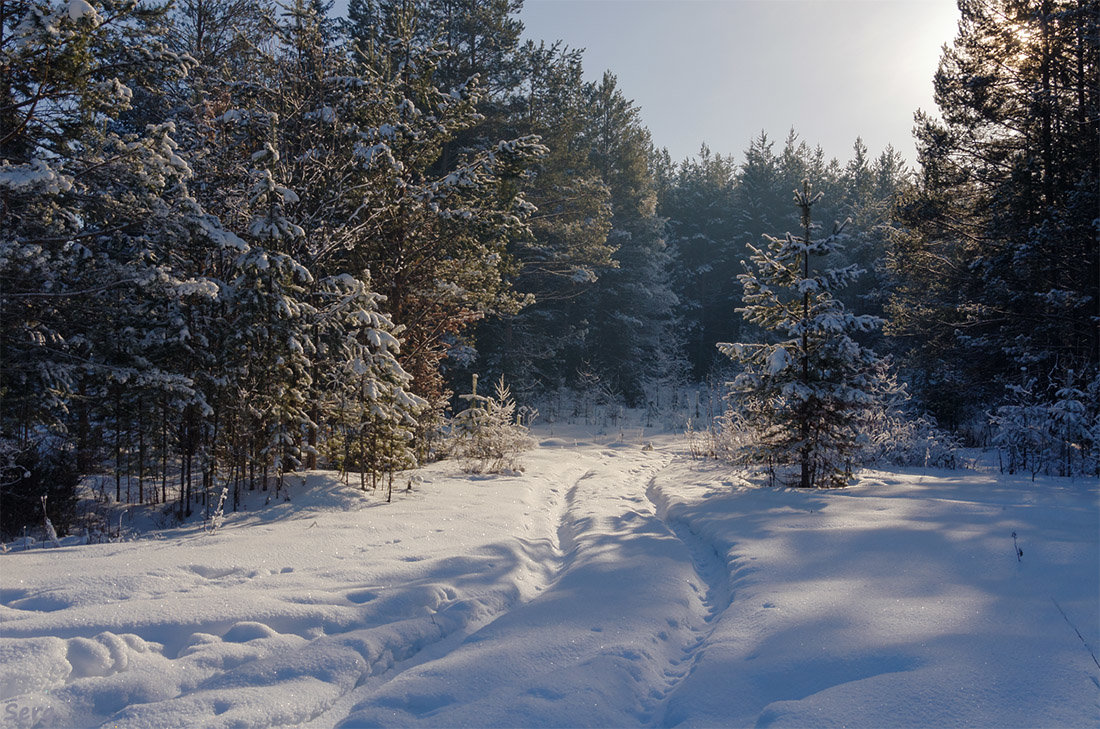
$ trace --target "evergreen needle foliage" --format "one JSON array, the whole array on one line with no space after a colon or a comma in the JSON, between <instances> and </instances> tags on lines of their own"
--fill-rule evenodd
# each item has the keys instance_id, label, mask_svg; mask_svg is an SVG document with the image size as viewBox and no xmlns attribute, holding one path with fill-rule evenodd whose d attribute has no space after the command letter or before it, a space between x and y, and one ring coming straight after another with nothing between
<instances>
[{"instance_id":1,"label":"evergreen needle foliage","mask_svg":"<svg viewBox=\"0 0 1100 729\"><path fill-rule=\"evenodd\" d=\"M944 51L933 83L939 115L917 114L915 132L922 169L916 186L897 209L898 224L888 259L897 281L889 306L890 332L907 351L906 363L915 394L945 424L959 429L976 420L985 427L988 409L1009 461L1072 473L1096 472L1095 441L1083 431L1100 427L1100 401L1081 396L1100 381L1100 249L1097 226L1100 203L1100 3L1095 0L960 0L959 34Z\"/></svg>"},{"instance_id":2,"label":"evergreen needle foliage","mask_svg":"<svg viewBox=\"0 0 1100 729\"><path fill-rule=\"evenodd\" d=\"M718 383L735 362L734 405L714 430L729 437L709 450L765 465L800 486L843 485L858 459L950 465L957 441L935 423L999 448L1006 471L1100 474L1099 159L1100 0L959 0L962 23L934 78L939 117L917 114L917 173L890 147L874 159L858 137L848 163L829 160L791 131L780 147L761 132L738 161L703 147L696 159L677 163L658 149L612 72L586 82L580 50L522 41L519 0L349 0L346 20L334 18L332 0L0 0L0 536L43 524L41 496L59 533L70 532L80 477L100 471L103 501L160 505L181 517L240 507L242 490L281 488L286 472L327 466L357 472L363 489L434 455L453 387L477 369L504 376L520 396L579 391L613 405L665 408L688 379ZM469 396L471 407L455 418L456 449L474 470L510 470L530 440L503 380L492 397ZM795 194L801 232L757 246L763 234L792 226L787 190L812 178L826 198L804 186ZM852 222L820 238L811 216ZM939 421L903 412L908 393ZM897 376L868 349L872 344L901 363ZM876 332L880 315L890 316L889 339ZM728 285L749 257L741 288Z\"/></svg>"},{"instance_id":3,"label":"evergreen needle foliage","mask_svg":"<svg viewBox=\"0 0 1100 729\"><path fill-rule=\"evenodd\" d=\"M815 240L812 207L821 198L806 181L793 197L800 213L801 235L788 234L783 238L768 237L765 249L751 246L753 267L740 276L746 305L738 309L747 321L767 331L770 341L759 343L719 343L718 348L743 368L732 384L733 405L744 424L755 430L757 436L742 449L741 458L766 463L773 469L798 466L793 484L804 488L847 485L859 441L861 416L871 404L877 357L852 337L858 332L869 332L881 323L876 316L850 314L833 294L861 273L856 265L819 270L813 258L824 258L839 248L843 225L836 225L832 234Z\"/></svg>"},{"instance_id":4,"label":"evergreen needle foliage","mask_svg":"<svg viewBox=\"0 0 1100 729\"><path fill-rule=\"evenodd\" d=\"M492 396L487 397L476 394L476 375L473 380L474 392L460 397L470 402L470 407L456 415L454 419L454 453L465 461L467 470L474 473L493 473L512 472L522 470L517 461L519 455L533 446L533 440L524 421L530 422L537 414L530 410L517 411L517 406L502 376L496 381Z\"/></svg>"}]
</instances>

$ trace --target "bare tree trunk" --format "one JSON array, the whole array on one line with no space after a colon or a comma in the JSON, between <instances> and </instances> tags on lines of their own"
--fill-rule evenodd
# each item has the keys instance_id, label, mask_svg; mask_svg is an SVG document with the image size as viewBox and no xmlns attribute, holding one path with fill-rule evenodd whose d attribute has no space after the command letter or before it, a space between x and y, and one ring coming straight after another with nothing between
<instances>
[{"instance_id":1,"label":"bare tree trunk","mask_svg":"<svg viewBox=\"0 0 1100 729\"><path fill-rule=\"evenodd\" d=\"M144 491L145 467L146 454L143 411L143 408L138 408L138 422L137 426L138 434L138 503L143 505L145 500Z\"/></svg>"},{"instance_id":2,"label":"bare tree trunk","mask_svg":"<svg viewBox=\"0 0 1100 729\"><path fill-rule=\"evenodd\" d=\"M178 516L180 520L185 519L186 503L185 475L184 460L181 455L180 481L179 492L179 499Z\"/></svg>"},{"instance_id":3,"label":"bare tree trunk","mask_svg":"<svg viewBox=\"0 0 1100 729\"><path fill-rule=\"evenodd\" d=\"M802 444L800 450L801 471L800 476L800 487L808 489L811 485L811 454L809 445L810 429L810 416L806 402L799 407L799 431ZM802 383L805 388L809 389L809 361L807 324L809 320L809 290L803 292L801 350ZM809 279L809 249L811 234L810 201L803 201L801 205L801 220L803 227L803 242L806 247L803 257L803 279Z\"/></svg>"},{"instance_id":4,"label":"bare tree trunk","mask_svg":"<svg viewBox=\"0 0 1100 729\"><path fill-rule=\"evenodd\" d=\"M121 488L122 460L121 432L122 430L121 417L121 390L116 388L115 397L115 474L116 496L116 503L121 503Z\"/></svg>"},{"instance_id":5,"label":"bare tree trunk","mask_svg":"<svg viewBox=\"0 0 1100 729\"><path fill-rule=\"evenodd\" d=\"M168 466L168 430L167 407L167 403L162 403L161 414L162 412L161 435L161 503L167 504L168 500L167 496Z\"/></svg>"}]
</instances>

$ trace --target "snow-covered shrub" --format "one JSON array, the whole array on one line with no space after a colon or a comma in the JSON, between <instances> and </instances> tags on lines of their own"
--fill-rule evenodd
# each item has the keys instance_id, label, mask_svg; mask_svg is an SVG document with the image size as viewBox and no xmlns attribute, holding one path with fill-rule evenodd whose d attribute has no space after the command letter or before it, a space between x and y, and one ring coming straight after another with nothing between
<instances>
[{"instance_id":1,"label":"snow-covered shrub","mask_svg":"<svg viewBox=\"0 0 1100 729\"><path fill-rule=\"evenodd\" d=\"M1050 407L1051 430L1057 453L1058 475L1069 476L1076 474L1100 474L1100 396L1100 373L1093 377L1084 391L1073 386L1073 371L1069 371L1065 385L1055 393L1056 400Z\"/></svg>"},{"instance_id":2,"label":"snow-covered shrub","mask_svg":"<svg viewBox=\"0 0 1100 729\"><path fill-rule=\"evenodd\" d=\"M959 466L958 451L961 446L956 437L940 428L933 418L926 414L915 414L902 402L879 401L867 410L860 424L859 447L854 460L863 464L955 468ZM775 466L763 445L762 433L745 417L735 409L731 408L713 421L712 426L704 433L688 430L689 443L694 457L705 456L748 467L758 466L774 470Z\"/></svg>"},{"instance_id":3,"label":"snow-covered shrub","mask_svg":"<svg viewBox=\"0 0 1100 729\"><path fill-rule=\"evenodd\" d=\"M1023 385L1008 385L1009 401L995 409L989 416L993 430L993 441L1001 456L1001 467L1009 473L1028 472L1034 477L1041 472L1067 476L1097 472L1100 467L1100 416L1097 397L1100 392L1100 376L1094 376L1083 391L1074 385L1074 374L1072 370L1066 373L1064 385L1056 391L1052 402L1047 402L1039 395L1036 377L1027 378Z\"/></svg>"},{"instance_id":4,"label":"snow-covered shrub","mask_svg":"<svg viewBox=\"0 0 1100 729\"><path fill-rule=\"evenodd\" d=\"M518 413L516 404L502 377L496 382L492 397L476 395L476 376L473 393L461 397L470 402L470 407L456 415L453 420L452 453L464 461L464 467L472 473L498 473L522 470L517 459L520 454L532 447L533 443L527 426L538 413L528 408L524 413Z\"/></svg>"},{"instance_id":5,"label":"snow-covered shrub","mask_svg":"<svg viewBox=\"0 0 1100 729\"><path fill-rule=\"evenodd\" d=\"M1048 412L1046 406L1036 400L1033 391L1036 381L1032 378L1023 385L1009 385L1010 402L995 409L989 418L994 429L994 444L1002 457L1002 468L1011 474L1020 471L1030 471L1033 476L1043 469L1050 456L1050 444L1047 431Z\"/></svg>"},{"instance_id":6,"label":"snow-covered shrub","mask_svg":"<svg viewBox=\"0 0 1100 729\"><path fill-rule=\"evenodd\" d=\"M759 453L754 446L759 445L759 434L748 419L735 408L732 407L710 421L709 427L701 431L696 429L694 420L689 420L685 432L688 442L690 454L694 458L711 458L741 465L750 465L758 460Z\"/></svg>"},{"instance_id":7,"label":"snow-covered shrub","mask_svg":"<svg viewBox=\"0 0 1100 729\"><path fill-rule=\"evenodd\" d=\"M913 411L905 384L899 383L891 358L878 359L870 369L865 401L855 414L853 423L857 446L852 455L852 464L873 464L951 468L958 467L958 451L961 445L956 437L940 428L931 416ZM714 420L704 435L689 430L689 442L693 455L705 455L739 465L765 469L772 481L788 478L778 474L784 468L767 446L768 433L755 426L750 414L761 407L733 397L726 411Z\"/></svg>"},{"instance_id":8,"label":"snow-covered shrub","mask_svg":"<svg viewBox=\"0 0 1100 729\"><path fill-rule=\"evenodd\" d=\"M957 439L949 433L940 429L934 419L927 415L910 416L901 410L896 417L889 417L877 428L869 432L865 450L864 462L903 466L918 466L955 469L959 465L958 452L960 445Z\"/></svg>"},{"instance_id":9,"label":"snow-covered shrub","mask_svg":"<svg viewBox=\"0 0 1100 729\"><path fill-rule=\"evenodd\" d=\"M957 453L960 446L957 438L939 428L934 418L929 415L913 412L905 385L899 383L890 358L884 358L876 364L872 401L864 411L860 424L861 443L860 460L865 463L876 463L885 465L954 468L958 465Z\"/></svg>"},{"instance_id":10,"label":"snow-covered shrub","mask_svg":"<svg viewBox=\"0 0 1100 729\"><path fill-rule=\"evenodd\" d=\"M704 431L700 431L696 430L694 421L689 418L686 424L685 435L687 442L690 455L694 459L709 457L714 457L713 451L710 447L710 430Z\"/></svg>"}]
</instances>

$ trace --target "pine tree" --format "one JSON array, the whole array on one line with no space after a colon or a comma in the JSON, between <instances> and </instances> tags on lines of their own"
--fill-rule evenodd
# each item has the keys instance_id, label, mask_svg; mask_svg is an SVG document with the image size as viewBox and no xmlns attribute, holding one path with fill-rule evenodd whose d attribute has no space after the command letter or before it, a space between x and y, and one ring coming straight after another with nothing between
<instances>
[{"instance_id":1,"label":"pine tree","mask_svg":"<svg viewBox=\"0 0 1100 729\"><path fill-rule=\"evenodd\" d=\"M887 146L877 158L871 159L861 138L857 138L853 146L853 157L845 164L837 183L839 204L834 211L826 211L825 215L833 214L836 219L849 218L851 222L846 229L850 237L843 253L843 259L864 269L864 275L840 295L847 308L856 313L867 313L882 317L885 313L885 304L893 284L885 265L892 228L894 209L900 196L906 191L909 181L903 160L892 146Z\"/></svg>"},{"instance_id":2,"label":"pine tree","mask_svg":"<svg viewBox=\"0 0 1100 729\"><path fill-rule=\"evenodd\" d=\"M222 355L211 387L224 411L224 457L237 485L246 474L250 485L274 472L278 489L283 471L316 466L322 453L345 467L364 458L337 453L325 440L348 441L349 417L362 424L367 392L380 399L404 400L407 382L367 363L375 358L392 359L399 348L388 344L396 327L375 310L380 297L368 290L369 274L361 268L348 270L340 254L352 247L364 228L354 211L369 209L363 198L374 178L357 154L360 131L393 113L377 83L348 75L348 64L327 40L330 22L314 3L298 2L284 6L271 28L270 51L256 56L247 68L255 83L225 78L210 78L208 89L220 88L218 105L194 119L194 141L211 185L211 205L219 209L241 245L236 257L221 262L228 304L210 324ZM370 435L376 443L402 440L409 426L404 417L377 420ZM408 465L404 457L373 461L373 474ZM234 486L234 506L237 502L239 485Z\"/></svg>"},{"instance_id":3,"label":"pine tree","mask_svg":"<svg viewBox=\"0 0 1100 729\"><path fill-rule=\"evenodd\" d=\"M859 418L872 399L871 389L876 357L853 338L854 333L870 331L880 323L876 317L852 315L833 294L860 274L856 266L819 270L811 258L828 256L840 247L840 226L830 235L815 240L812 207L820 198L806 182L794 195L801 219L801 236L769 237L766 249L750 246L754 268L741 275L745 305L739 310L748 321L771 333L772 341L763 343L721 343L717 347L744 369L731 385L736 410L758 434L756 445L741 457L751 460L761 459L773 467L795 463L800 471L794 483L802 488L847 485L859 437Z\"/></svg>"},{"instance_id":4,"label":"pine tree","mask_svg":"<svg viewBox=\"0 0 1100 729\"><path fill-rule=\"evenodd\" d=\"M445 93L435 85L436 50L414 45L413 16L395 14L384 28L366 28L363 42L340 47L330 43L330 21L310 2L285 3L265 27L269 35L255 37L231 76L226 69L207 74L195 91L204 101L180 116L188 132L189 152L204 183L199 194L241 246L235 255L221 257L214 267L226 286L228 306L204 319L223 348L243 347L239 358L217 365L230 376L210 385L240 442L228 447L239 459L246 452L249 472L281 463L313 467L333 429L328 421L333 372L345 372L347 363L324 355L340 350L331 339L338 335L314 321L328 295L320 282L350 276L377 289L406 346L391 349L415 382L402 384L429 397L438 410L442 385L440 363L455 336L486 310L514 306L506 278L510 263L502 251L508 240L525 232L526 203L503 183L518 174L540 150L534 142L519 140L464 154L448 169L438 170L444 144L476 119L474 85ZM260 349L264 357L245 358L250 327L280 332ZM405 427L393 418L383 418L371 427L380 444ZM277 434L265 419L251 414L259 402L282 423ZM266 361L283 369L260 378L248 373ZM224 330L219 321L247 321L241 332ZM265 380L283 384L269 392L254 392ZM341 434L357 404L339 414ZM385 463L406 462L396 455ZM360 336L350 327L343 336Z\"/></svg>"},{"instance_id":5,"label":"pine tree","mask_svg":"<svg viewBox=\"0 0 1100 729\"><path fill-rule=\"evenodd\" d=\"M565 360L583 348L584 328L573 322L571 300L590 287L611 263L612 246L607 242L611 213L609 188L590 162L587 149L578 141L589 114L579 51L552 44L520 43L519 1L471 2L467 0L353 0L349 5L349 36L365 58L381 45L383 35L410 37L411 46L435 54L434 84L445 90L468 90L476 74L478 91L473 107L479 117L452 130L432 171L444 171L464 154L491 148L499 139L533 137L546 149L540 159L531 160L523 174L505 179L504 192L519 192L531 206L529 233L508 238L505 273L516 294L509 306L487 308L473 332L457 330L448 334L449 356L442 362L452 383L460 383L476 369L505 373L520 391L552 388L563 383L570 369Z\"/></svg>"},{"instance_id":6,"label":"pine tree","mask_svg":"<svg viewBox=\"0 0 1100 729\"><path fill-rule=\"evenodd\" d=\"M186 517L200 497L209 511L220 478L232 483L234 509L244 483L251 487L335 452L328 440L370 444L340 461L379 474L408 466L416 457L410 437L424 408L399 362L398 333L362 264L383 259L386 239L373 237L406 208L418 206L439 221L430 234L468 246L466 267L429 255L431 284L469 305L506 298L502 261L489 255L513 229L523 232L523 198L501 193L502 179L522 167L533 146L521 141L464 157L441 178L426 175L449 128L469 119L470 96L423 88L442 114L425 113L401 92L415 75L406 62L399 81L356 67L335 47L325 3L315 1L246 7L193 0L166 14L125 2L4 5L0 65L3 123L0 129L0 285L3 406L0 443L5 469L49 458L84 470L107 462L114 472L115 498L169 500L169 471L177 474L179 514ZM406 134L429 150L414 169L410 148L394 141ZM190 75L192 50L210 64ZM36 479L13 481L31 489Z\"/></svg>"},{"instance_id":7,"label":"pine tree","mask_svg":"<svg viewBox=\"0 0 1100 729\"><path fill-rule=\"evenodd\" d=\"M455 416L452 448L458 456L464 459L468 471L479 473L497 473L522 470L517 461L518 455L533 446L533 440L529 435L527 423L534 414L530 411L518 411L514 400L502 377L496 381L492 395L488 397L476 394L477 377L472 377L474 392L459 396L468 403L468 407Z\"/></svg>"},{"instance_id":8,"label":"pine tree","mask_svg":"<svg viewBox=\"0 0 1100 729\"><path fill-rule=\"evenodd\" d=\"M510 285L516 266L508 251L512 242L529 235L527 220L533 210L518 183L528 169L546 150L535 137L523 136L455 149L449 145L479 121L478 103L482 93L476 79L451 89L440 88L437 74L442 50L418 41L419 17L408 8L397 8L382 18L383 30L370 30L380 40L375 55L361 58L358 74L379 81L381 105L393 111L360 130L356 165L371 174L371 183L353 210L360 225L353 240L332 254L332 261L351 270L368 269L396 324L405 327L402 364L414 379L414 390L437 410L446 404L444 361L473 323L495 312L514 312L523 302Z\"/></svg>"},{"instance_id":9,"label":"pine tree","mask_svg":"<svg viewBox=\"0 0 1100 729\"><path fill-rule=\"evenodd\" d=\"M682 330L693 375L698 382L705 379L716 357L714 343L739 338L739 323L727 315L741 304L739 292L729 286L745 250L736 233L736 214L734 177L736 169L732 158L714 153L704 145L697 156L680 164L660 199L658 214L666 219L669 243L674 259L673 289L678 301L677 315L683 323Z\"/></svg>"},{"instance_id":10,"label":"pine tree","mask_svg":"<svg viewBox=\"0 0 1100 729\"><path fill-rule=\"evenodd\" d=\"M187 88L201 93L207 89L207 79L211 77L232 76L246 73L268 34L271 20L274 16L274 6L270 0L179 0L171 10L171 23L167 39L170 48L177 52L187 54L197 62L186 83Z\"/></svg>"},{"instance_id":11,"label":"pine tree","mask_svg":"<svg viewBox=\"0 0 1100 729\"><path fill-rule=\"evenodd\" d=\"M664 236L664 223L656 214L657 197L650 163L652 148L648 130L640 123L637 107L622 95L614 75L609 72L589 88L590 117L582 135L591 162L610 189L612 218L608 241L615 246L615 267L604 271L594 286L575 299L575 317L587 327L584 346L569 368L573 371L591 370L633 407L643 402L652 383L675 376L680 363L677 354L680 350L673 325L673 309L677 301L668 281L672 263Z\"/></svg>"},{"instance_id":12,"label":"pine tree","mask_svg":"<svg viewBox=\"0 0 1100 729\"><path fill-rule=\"evenodd\" d=\"M526 81L513 97L508 123L528 134L536 134L547 148L547 153L520 183L528 201L536 208L530 219L530 235L513 240L509 250L516 263L515 288L526 300L526 306L515 314L489 318L478 327L476 343L480 369L503 373L521 394L550 390L564 385L569 379L568 359L583 346L584 331L573 318L572 300L592 287L605 270L611 266L614 247L607 242L611 216L610 189L590 163L586 149L578 142L588 113L580 52L560 46L528 43L520 49Z\"/></svg>"},{"instance_id":13,"label":"pine tree","mask_svg":"<svg viewBox=\"0 0 1100 729\"><path fill-rule=\"evenodd\" d=\"M921 165L919 188L900 206L901 224L891 252L891 265L900 287L891 305L892 330L908 344L919 396L946 422L959 425L1008 395L1006 386L1035 378L1034 395L1040 402L1054 402L1069 370L1075 373L1079 390L1094 377L1100 363L1100 330L1097 326L1100 256L1094 220L1100 203L1100 135L1096 134L1100 111L1100 5L1095 0L985 1L961 0L959 34L943 54L935 80L935 97L942 119L917 113L917 139Z\"/></svg>"},{"instance_id":14,"label":"pine tree","mask_svg":"<svg viewBox=\"0 0 1100 729\"><path fill-rule=\"evenodd\" d=\"M179 262L215 245L219 234L190 192L193 171L180 153L175 125L135 107L137 98L154 98L161 89L182 80L192 63L166 48L163 10L117 1L49 6L38 3L5 3L0 50L0 338L3 401L2 437L19 443L16 450L38 447L29 441L47 429L57 437L48 446L57 456L75 448L78 468L85 469L102 454L97 447L109 445L116 469L130 471L130 452L136 445L144 467L146 448L141 423L149 414L146 402L172 398L201 408L203 398L177 364L191 337L185 312L191 303L215 298L218 288L201 270L178 267ZM116 478L116 497L122 498L121 482Z\"/></svg>"}]
</instances>

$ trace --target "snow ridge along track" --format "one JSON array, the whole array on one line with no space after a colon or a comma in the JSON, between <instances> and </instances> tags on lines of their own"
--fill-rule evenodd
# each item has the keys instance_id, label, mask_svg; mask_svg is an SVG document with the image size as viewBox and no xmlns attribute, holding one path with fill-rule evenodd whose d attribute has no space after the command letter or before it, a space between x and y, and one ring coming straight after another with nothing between
<instances>
[{"instance_id":1,"label":"snow ridge along track","mask_svg":"<svg viewBox=\"0 0 1100 729\"><path fill-rule=\"evenodd\" d=\"M562 562L558 570L559 574L564 570L570 554L574 548L576 537L576 526L573 522L571 512L582 482L587 479L592 478L596 473L592 470L588 470L579 477L566 492L564 498L560 500L559 505L555 510L557 527L554 531L556 549L561 556ZM557 493L559 489L551 489L552 493Z\"/></svg>"},{"instance_id":2,"label":"snow ridge along track","mask_svg":"<svg viewBox=\"0 0 1100 729\"><path fill-rule=\"evenodd\" d=\"M728 561L720 554L717 546L696 534L686 522L669 515L669 507L667 499L659 487L656 474L648 483L646 494L660 520L688 550L695 574L705 587L705 593L698 596L704 615L702 623L693 627L694 639L684 647L682 656L673 660L667 673L669 683L662 693L650 723L655 726L667 726L666 717L667 703L687 677L691 674L715 631L720 617L730 604L733 598Z\"/></svg>"},{"instance_id":3,"label":"snow ridge along track","mask_svg":"<svg viewBox=\"0 0 1100 729\"><path fill-rule=\"evenodd\" d=\"M356 726L366 721L364 706L369 706L372 697L384 691L386 685L424 664L442 660L474 635L531 598L549 588L557 581L566 569L571 557L575 530L570 517L570 509L581 482L593 476L594 471L588 470L578 477L570 487L564 490L559 486L551 487L546 490L544 507L547 515L547 536L543 538L519 539L529 550L541 543L549 543L553 553L543 553L543 562L525 587L530 594L525 596L516 591L516 597L483 614L477 619L464 622L449 633L442 633L437 641L431 642L386 666L384 670L365 674L352 691L346 692L313 722L306 725L319 727L332 726L334 721L339 721L338 726ZM382 700L383 704L400 706L400 702Z\"/></svg>"}]
</instances>

